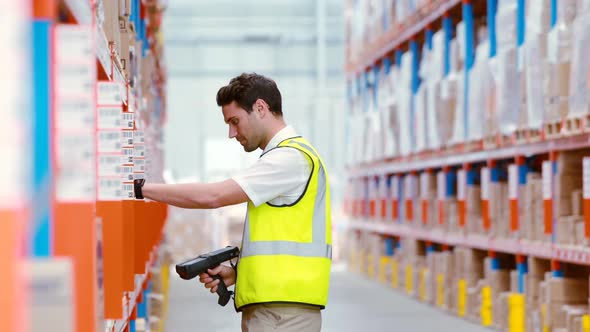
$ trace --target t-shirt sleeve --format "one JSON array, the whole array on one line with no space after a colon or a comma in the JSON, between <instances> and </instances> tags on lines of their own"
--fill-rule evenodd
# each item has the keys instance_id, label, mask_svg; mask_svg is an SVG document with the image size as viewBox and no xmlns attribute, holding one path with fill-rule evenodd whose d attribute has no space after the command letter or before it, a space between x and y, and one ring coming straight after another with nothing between
<instances>
[{"instance_id":1,"label":"t-shirt sleeve","mask_svg":"<svg viewBox=\"0 0 590 332\"><path fill-rule=\"evenodd\" d=\"M286 147L282 147L269 151L252 165L239 173L232 178L242 189L255 206L259 206L287 193L307 182L311 173L311 168L309 159L304 153L294 148Z\"/></svg>"}]
</instances>

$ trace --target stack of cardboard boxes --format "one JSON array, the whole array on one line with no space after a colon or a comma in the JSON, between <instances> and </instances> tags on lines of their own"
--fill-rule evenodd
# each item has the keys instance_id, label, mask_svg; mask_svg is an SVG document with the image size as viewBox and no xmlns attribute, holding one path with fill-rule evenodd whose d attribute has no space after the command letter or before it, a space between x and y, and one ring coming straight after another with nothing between
<instances>
[{"instance_id":1,"label":"stack of cardboard boxes","mask_svg":"<svg viewBox=\"0 0 590 332\"><path fill-rule=\"evenodd\" d=\"M482 224L481 195L481 187L478 185L472 184L474 185L467 185L466 190L465 205L466 203L466 224L467 232L471 234L482 234L483 230Z\"/></svg>"},{"instance_id":2,"label":"stack of cardboard boxes","mask_svg":"<svg viewBox=\"0 0 590 332\"><path fill-rule=\"evenodd\" d=\"M579 244L584 244L585 240L583 234L584 227L582 190L583 180L583 157L589 153L588 149L571 152L563 152L559 154L556 161L557 165L557 170L554 176L554 188L553 192L554 208L554 215L556 219L555 230L556 239L557 243L570 245Z\"/></svg>"},{"instance_id":3,"label":"stack of cardboard boxes","mask_svg":"<svg viewBox=\"0 0 590 332\"><path fill-rule=\"evenodd\" d=\"M541 307L542 301L540 291L540 285L544 278L546 272L550 271L550 261L533 257L529 257L528 262L529 271L525 277L525 290L526 316L526 321L527 331L536 331L535 327L541 326L542 316Z\"/></svg>"},{"instance_id":4,"label":"stack of cardboard boxes","mask_svg":"<svg viewBox=\"0 0 590 332\"><path fill-rule=\"evenodd\" d=\"M540 173L532 172L528 172L527 177L524 195L519 200L519 206L522 205L524 209L521 220L521 230L524 238L533 241L544 241L549 240L544 232L544 224L543 191L543 183Z\"/></svg>"},{"instance_id":5,"label":"stack of cardboard boxes","mask_svg":"<svg viewBox=\"0 0 590 332\"><path fill-rule=\"evenodd\" d=\"M509 215L510 211L509 207L508 184L507 182L491 182L490 185L489 207L490 221L490 236L498 238L506 238L510 236L509 219Z\"/></svg>"},{"instance_id":6,"label":"stack of cardboard boxes","mask_svg":"<svg viewBox=\"0 0 590 332\"><path fill-rule=\"evenodd\" d=\"M540 285L540 291L541 311L545 313L542 323L543 325L553 331L560 329L564 329L569 332L573 327L575 318L580 317L588 312L588 279L556 278L547 273L545 279ZM568 330L568 320L570 327Z\"/></svg>"}]
</instances>

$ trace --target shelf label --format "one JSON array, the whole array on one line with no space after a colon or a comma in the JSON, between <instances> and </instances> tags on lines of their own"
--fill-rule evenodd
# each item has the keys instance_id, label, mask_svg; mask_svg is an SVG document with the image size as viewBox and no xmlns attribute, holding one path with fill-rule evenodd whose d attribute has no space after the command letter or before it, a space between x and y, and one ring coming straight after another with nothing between
<instances>
[{"instance_id":1,"label":"shelf label","mask_svg":"<svg viewBox=\"0 0 590 332\"><path fill-rule=\"evenodd\" d=\"M143 159L136 159L133 166L134 168L133 172L136 173L144 173L145 171L145 160Z\"/></svg>"},{"instance_id":2,"label":"shelf label","mask_svg":"<svg viewBox=\"0 0 590 332\"><path fill-rule=\"evenodd\" d=\"M583 160L583 198L586 199L590 199L590 157L584 157Z\"/></svg>"},{"instance_id":3,"label":"shelf label","mask_svg":"<svg viewBox=\"0 0 590 332\"><path fill-rule=\"evenodd\" d=\"M97 114L98 118L97 127L99 129L113 129L113 130L122 128L123 112L121 107L116 106L114 107L97 107Z\"/></svg>"},{"instance_id":4,"label":"shelf label","mask_svg":"<svg viewBox=\"0 0 590 332\"><path fill-rule=\"evenodd\" d=\"M123 195L123 199L126 200L134 200L135 198L134 191L134 187L133 183L123 183L122 187Z\"/></svg>"},{"instance_id":5,"label":"shelf label","mask_svg":"<svg viewBox=\"0 0 590 332\"><path fill-rule=\"evenodd\" d=\"M120 178L99 178L98 183L98 200L103 201L121 200L123 197L123 189L122 182Z\"/></svg>"},{"instance_id":6,"label":"shelf label","mask_svg":"<svg viewBox=\"0 0 590 332\"><path fill-rule=\"evenodd\" d=\"M135 144L133 148L135 158L144 158L145 156L146 149L145 145L141 145Z\"/></svg>"},{"instance_id":7,"label":"shelf label","mask_svg":"<svg viewBox=\"0 0 590 332\"><path fill-rule=\"evenodd\" d=\"M487 167L483 167L481 170L481 196L482 200L489 200L490 182L491 181L490 176L490 169Z\"/></svg>"},{"instance_id":8,"label":"shelf label","mask_svg":"<svg viewBox=\"0 0 590 332\"><path fill-rule=\"evenodd\" d=\"M134 148L133 148L125 147L127 148L122 148L123 157L122 158L122 163L125 164L133 164L134 162Z\"/></svg>"},{"instance_id":9,"label":"shelf label","mask_svg":"<svg viewBox=\"0 0 590 332\"><path fill-rule=\"evenodd\" d=\"M88 168L74 167L62 167L56 177L56 201L79 202L93 202L96 198L96 187L94 169L93 167Z\"/></svg>"},{"instance_id":10,"label":"shelf label","mask_svg":"<svg viewBox=\"0 0 590 332\"><path fill-rule=\"evenodd\" d=\"M134 143L133 136L134 138L134 132L131 130L123 130L122 133L121 138L122 136L122 145L127 147L130 146L132 147Z\"/></svg>"},{"instance_id":11,"label":"shelf label","mask_svg":"<svg viewBox=\"0 0 590 332\"><path fill-rule=\"evenodd\" d=\"M120 166L119 165L118 170L122 176L124 181L133 181L133 176L134 166Z\"/></svg>"},{"instance_id":12,"label":"shelf label","mask_svg":"<svg viewBox=\"0 0 590 332\"><path fill-rule=\"evenodd\" d=\"M120 130L116 130L112 131L98 131L98 153L120 153L122 146L122 134Z\"/></svg>"},{"instance_id":13,"label":"shelf label","mask_svg":"<svg viewBox=\"0 0 590 332\"><path fill-rule=\"evenodd\" d=\"M121 155L98 155L98 176L117 176L121 175Z\"/></svg>"},{"instance_id":14,"label":"shelf label","mask_svg":"<svg viewBox=\"0 0 590 332\"><path fill-rule=\"evenodd\" d=\"M121 84L117 82L108 82L102 81L97 83L97 93L98 105L102 105L115 106L121 105L123 102L122 91Z\"/></svg>"},{"instance_id":15,"label":"shelf label","mask_svg":"<svg viewBox=\"0 0 590 332\"><path fill-rule=\"evenodd\" d=\"M445 175L446 175L444 171L439 171L437 174L437 197L439 201L441 201L445 200L446 194L446 180Z\"/></svg>"},{"instance_id":16,"label":"shelf label","mask_svg":"<svg viewBox=\"0 0 590 332\"><path fill-rule=\"evenodd\" d=\"M552 162L550 161L544 161L542 165L542 174L543 194L543 198L544 200L548 200L552 199L552 179L553 175L552 168Z\"/></svg>"},{"instance_id":17,"label":"shelf label","mask_svg":"<svg viewBox=\"0 0 590 332\"><path fill-rule=\"evenodd\" d=\"M134 114L132 113L123 113L122 116L122 129L134 129Z\"/></svg>"},{"instance_id":18,"label":"shelf label","mask_svg":"<svg viewBox=\"0 0 590 332\"><path fill-rule=\"evenodd\" d=\"M55 65L56 71L55 78L56 80L55 93L61 97L66 96L94 96L94 86L96 74L94 66L91 66L86 63L79 64L65 63L59 63Z\"/></svg>"},{"instance_id":19,"label":"shelf label","mask_svg":"<svg viewBox=\"0 0 590 332\"><path fill-rule=\"evenodd\" d=\"M63 129L70 129L85 130L89 131L94 130L95 125L94 106L90 98L81 98L77 99L67 98L57 98L56 113L56 129L60 130Z\"/></svg>"},{"instance_id":20,"label":"shelf label","mask_svg":"<svg viewBox=\"0 0 590 332\"><path fill-rule=\"evenodd\" d=\"M467 181L466 176L467 172L465 169L461 169L458 171L457 178L458 200L463 201L466 199L466 191Z\"/></svg>"},{"instance_id":21,"label":"shelf label","mask_svg":"<svg viewBox=\"0 0 590 332\"><path fill-rule=\"evenodd\" d=\"M55 27L55 43L56 61L66 63L84 63L88 64L94 59L93 48L92 26L88 25L57 24Z\"/></svg>"},{"instance_id":22,"label":"shelf label","mask_svg":"<svg viewBox=\"0 0 590 332\"><path fill-rule=\"evenodd\" d=\"M135 138L136 144L145 144L145 132L142 130L135 130Z\"/></svg>"},{"instance_id":23,"label":"shelf label","mask_svg":"<svg viewBox=\"0 0 590 332\"><path fill-rule=\"evenodd\" d=\"M516 200L518 197L518 167L516 164L512 164L508 166L508 173L509 195L509 199L512 200Z\"/></svg>"}]
</instances>

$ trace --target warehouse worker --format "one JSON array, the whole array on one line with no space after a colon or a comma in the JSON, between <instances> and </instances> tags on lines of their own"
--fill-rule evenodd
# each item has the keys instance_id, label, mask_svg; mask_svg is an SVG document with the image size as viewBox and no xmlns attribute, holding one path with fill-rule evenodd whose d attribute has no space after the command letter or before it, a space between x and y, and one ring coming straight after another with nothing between
<instances>
[{"instance_id":1,"label":"warehouse worker","mask_svg":"<svg viewBox=\"0 0 590 332\"><path fill-rule=\"evenodd\" d=\"M183 208L214 208L247 202L247 211L240 256L236 269L222 265L200 276L200 280L213 294L220 281L211 279L211 275L220 275L227 286L235 284L235 310L242 312L242 331L321 331L321 312L327 303L331 258L331 216L329 183L326 169L317 151L291 127L287 126L283 118L280 92L273 80L257 74L243 74L234 78L217 92L217 102L229 127L229 138L235 138L248 153L260 148L263 152L256 163L228 180L214 183L168 184L136 183L136 195Z\"/></svg>"}]
</instances>

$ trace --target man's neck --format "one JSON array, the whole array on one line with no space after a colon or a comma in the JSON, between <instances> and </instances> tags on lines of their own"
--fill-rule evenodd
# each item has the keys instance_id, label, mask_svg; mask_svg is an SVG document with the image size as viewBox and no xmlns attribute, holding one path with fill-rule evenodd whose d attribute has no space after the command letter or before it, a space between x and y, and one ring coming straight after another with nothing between
<instances>
[{"instance_id":1,"label":"man's neck","mask_svg":"<svg viewBox=\"0 0 590 332\"><path fill-rule=\"evenodd\" d=\"M278 133L287 126L285 122L283 121L281 121L281 122L271 128L270 129L268 136L265 139L263 143L260 148L263 150L265 149L268 144L272 139Z\"/></svg>"}]
</instances>

